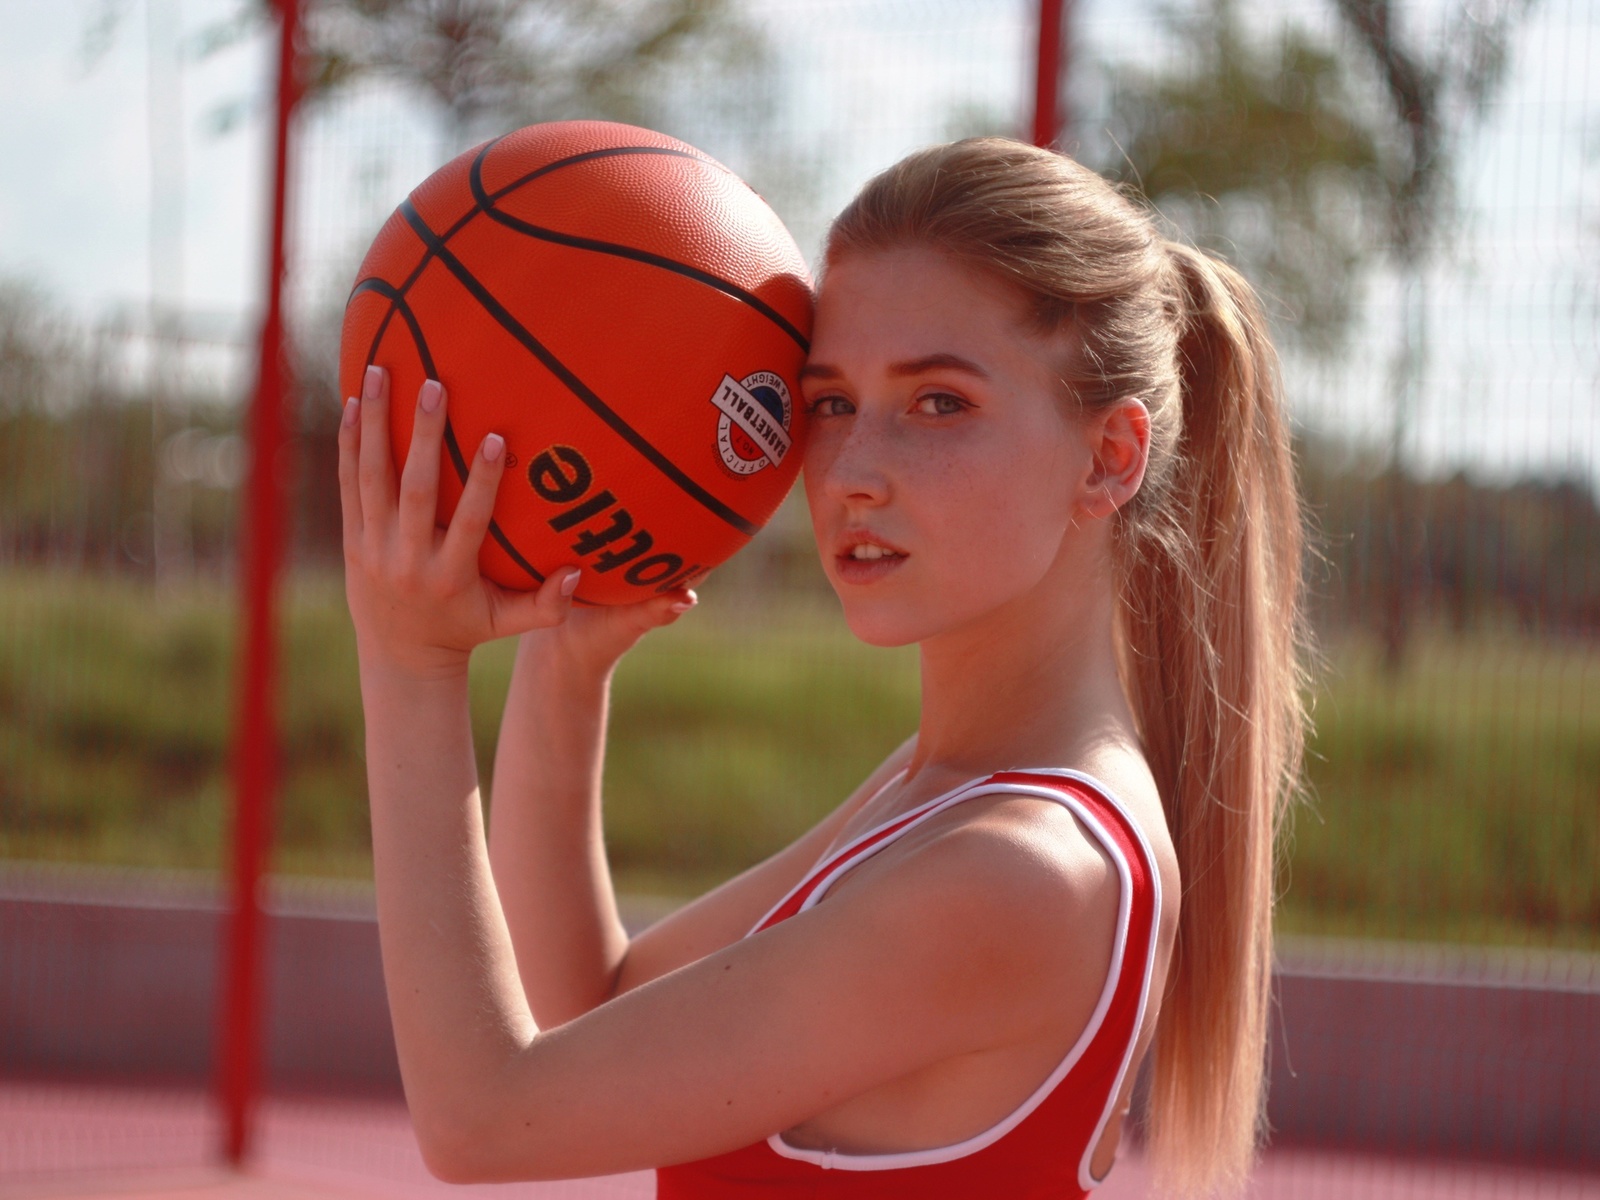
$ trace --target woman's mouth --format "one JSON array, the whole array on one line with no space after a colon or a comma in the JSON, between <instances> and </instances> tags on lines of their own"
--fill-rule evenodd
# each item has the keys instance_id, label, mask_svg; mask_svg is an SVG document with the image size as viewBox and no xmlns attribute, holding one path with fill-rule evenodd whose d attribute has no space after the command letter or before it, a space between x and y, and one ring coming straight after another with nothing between
<instances>
[{"instance_id":1,"label":"woman's mouth","mask_svg":"<svg viewBox=\"0 0 1600 1200\"><path fill-rule=\"evenodd\" d=\"M908 555L875 543L857 543L844 552L835 556L835 575L843 582L854 584L866 584L882 578L891 573L907 560Z\"/></svg>"}]
</instances>

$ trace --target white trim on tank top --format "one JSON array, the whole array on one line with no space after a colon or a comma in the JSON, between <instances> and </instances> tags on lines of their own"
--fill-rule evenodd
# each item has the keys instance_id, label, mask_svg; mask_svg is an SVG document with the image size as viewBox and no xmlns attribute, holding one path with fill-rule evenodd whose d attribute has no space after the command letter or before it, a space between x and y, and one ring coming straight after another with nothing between
<instances>
[{"instance_id":1,"label":"white trim on tank top","mask_svg":"<svg viewBox=\"0 0 1600 1200\"><path fill-rule=\"evenodd\" d=\"M834 854L824 856L749 932L753 934L816 877L818 870L831 866L795 914L812 908L840 876L938 812L964 800L988 794L1030 795L1062 803L1089 829L1114 861L1120 883L1117 927L1106 981L1087 1025L1061 1062L1020 1106L994 1126L956 1144L914 1151L857 1155L789 1146L778 1132L766 1139L771 1149L782 1157L811 1163L825 1169L865 1171L898 1169L954 1161L983 1149L1008 1134L1043 1102L1084 1054L1103 1023L1121 973L1131 917L1132 897L1131 870L1121 849L1096 816L1069 792L1019 783L986 784L993 774L968 782L866 831ZM1161 879L1146 835L1127 807L1103 782L1083 772L1065 768L1022 768L1013 773L1054 776L1082 783L1105 799L1125 819L1142 852L1154 892L1149 944L1134 1027L1103 1111L1079 1163L1078 1182L1086 1191L1103 1182L1092 1175L1092 1157L1115 1110L1147 1008L1161 913ZM883 831L904 821L902 828L871 846L864 845ZM902 775L903 770L886 782L874 798Z\"/></svg>"}]
</instances>

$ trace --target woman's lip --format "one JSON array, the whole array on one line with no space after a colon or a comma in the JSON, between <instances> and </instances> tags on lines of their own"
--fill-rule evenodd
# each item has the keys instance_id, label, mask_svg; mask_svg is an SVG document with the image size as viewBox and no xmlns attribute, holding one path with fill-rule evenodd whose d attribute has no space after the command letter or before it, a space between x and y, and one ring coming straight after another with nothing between
<instances>
[{"instance_id":1,"label":"woman's lip","mask_svg":"<svg viewBox=\"0 0 1600 1200\"><path fill-rule=\"evenodd\" d=\"M908 556L904 554L891 553L875 559L858 559L849 554L835 555L835 574L843 582L853 584L868 584L884 577L899 568L906 560Z\"/></svg>"},{"instance_id":2,"label":"woman's lip","mask_svg":"<svg viewBox=\"0 0 1600 1200\"><path fill-rule=\"evenodd\" d=\"M842 548L838 553L840 557L850 557L857 546L864 545L874 546L887 553L903 556L908 552L867 530L849 530L835 541Z\"/></svg>"}]
</instances>

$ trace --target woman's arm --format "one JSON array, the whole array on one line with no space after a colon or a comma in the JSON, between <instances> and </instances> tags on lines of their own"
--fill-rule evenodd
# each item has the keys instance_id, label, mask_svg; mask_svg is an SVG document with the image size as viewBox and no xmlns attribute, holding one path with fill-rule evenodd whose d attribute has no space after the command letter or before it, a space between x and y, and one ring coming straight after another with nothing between
<instances>
[{"instance_id":1,"label":"woman's arm","mask_svg":"<svg viewBox=\"0 0 1600 1200\"><path fill-rule=\"evenodd\" d=\"M525 634L519 644L496 751L489 848L495 883L508 917L522 983L533 1012L542 1027L554 1027L590 1010L611 995L628 946L611 884L602 833L601 785L610 667L589 664L569 652L553 630Z\"/></svg>"},{"instance_id":2,"label":"woman's arm","mask_svg":"<svg viewBox=\"0 0 1600 1200\"><path fill-rule=\"evenodd\" d=\"M435 528L439 457L445 421L444 390L431 380L419 393L412 447L397 487L389 451L387 374L369 367L360 400L348 400L341 425L339 469L347 591L360 661L380 933L386 981L403 1078L419 1125L436 1126L473 1107L479 1081L495 1078L502 1064L538 1032L516 976L510 941L490 878L476 778L467 695L467 668L471 650L483 641L562 620L575 574L553 575L537 593L511 594L480 578L475 564L503 469L503 442L491 435L476 454L450 530Z\"/></svg>"},{"instance_id":3,"label":"woman's arm","mask_svg":"<svg viewBox=\"0 0 1600 1200\"><path fill-rule=\"evenodd\" d=\"M563 637L567 626L522 635L497 745L489 831L490 859L529 1004L541 1027L560 1025L612 997L740 939L797 883L833 841L847 820L910 759L915 737L898 748L840 806L794 843L667 917L630 942L619 918L604 848L600 788L611 665L579 651ZM592 615L573 612L568 626Z\"/></svg>"},{"instance_id":4,"label":"woman's arm","mask_svg":"<svg viewBox=\"0 0 1600 1200\"><path fill-rule=\"evenodd\" d=\"M437 390L420 397L413 445L397 493L388 451L386 398L381 378L349 405L339 439L347 589L361 663L380 929L386 983L408 1102L426 1158L437 1173L453 1179L553 1178L606 1173L698 1157L739 1146L932 1063L1034 1038L1079 1008L1087 1019L1109 954L1115 905L1105 906L1105 873L1092 856L1077 868L1053 851L1063 840L1018 838L1004 828L963 821L882 870L847 881L808 912L667 974L548 1032L540 1030L525 999L484 840L468 717L466 665L474 644L562 621L567 605L558 572L535 594L507 593L478 576L476 561L501 473L503 448L491 437L476 456L449 531L433 528L444 402Z\"/></svg>"}]
</instances>

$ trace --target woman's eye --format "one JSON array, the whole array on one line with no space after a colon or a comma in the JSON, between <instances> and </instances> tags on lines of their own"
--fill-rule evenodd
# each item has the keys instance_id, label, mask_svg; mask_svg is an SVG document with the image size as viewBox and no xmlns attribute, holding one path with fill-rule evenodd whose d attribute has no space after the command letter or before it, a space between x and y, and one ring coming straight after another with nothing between
<instances>
[{"instance_id":1,"label":"woman's eye","mask_svg":"<svg viewBox=\"0 0 1600 1200\"><path fill-rule=\"evenodd\" d=\"M967 407L966 402L954 395L938 393L919 396L915 402L916 411L930 415L953 415L962 411Z\"/></svg>"},{"instance_id":2,"label":"woman's eye","mask_svg":"<svg viewBox=\"0 0 1600 1200\"><path fill-rule=\"evenodd\" d=\"M813 415L821 417L844 415L854 411L854 407L845 397L833 395L820 397L812 402L809 407L809 412Z\"/></svg>"}]
</instances>

